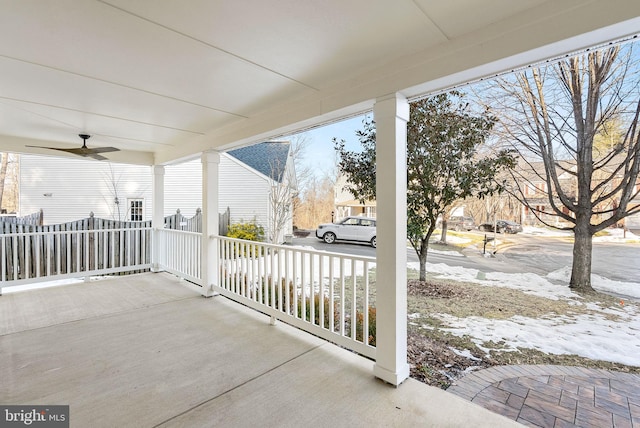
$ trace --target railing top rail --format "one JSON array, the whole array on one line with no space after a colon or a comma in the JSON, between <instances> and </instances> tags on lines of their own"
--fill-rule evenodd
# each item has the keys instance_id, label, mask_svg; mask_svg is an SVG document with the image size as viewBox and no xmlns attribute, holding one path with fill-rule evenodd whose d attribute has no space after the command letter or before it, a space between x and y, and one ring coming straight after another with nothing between
<instances>
[{"instance_id":1,"label":"railing top rail","mask_svg":"<svg viewBox=\"0 0 640 428\"><path fill-rule=\"evenodd\" d=\"M342 253L331 252L322 250L311 249L288 245L283 245L271 244L262 242L245 240L223 236L214 235L210 235L209 239L217 239L248 244L255 244L263 247L277 249L292 250L303 253L312 254L319 254L324 256L335 257L366 262L377 262L375 257L351 255Z\"/></svg>"},{"instance_id":2,"label":"railing top rail","mask_svg":"<svg viewBox=\"0 0 640 428\"><path fill-rule=\"evenodd\" d=\"M195 232L183 230L176 229L162 228L158 228L154 230L162 231L167 233L184 235L201 236L202 236L202 232Z\"/></svg>"},{"instance_id":3,"label":"railing top rail","mask_svg":"<svg viewBox=\"0 0 640 428\"><path fill-rule=\"evenodd\" d=\"M139 226L141 227L118 228L104 228L73 230L58 230L42 231L22 232L0 233L0 238L8 238L28 236L33 236L42 235L73 234L92 233L129 231L130 232L135 231L152 230L150 226Z\"/></svg>"}]
</instances>

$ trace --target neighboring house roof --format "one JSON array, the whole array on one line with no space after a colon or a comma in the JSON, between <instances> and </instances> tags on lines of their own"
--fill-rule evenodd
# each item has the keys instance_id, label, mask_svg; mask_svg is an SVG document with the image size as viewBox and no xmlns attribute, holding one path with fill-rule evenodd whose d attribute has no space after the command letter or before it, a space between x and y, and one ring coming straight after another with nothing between
<instances>
[{"instance_id":1,"label":"neighboring house roof","mask_svg":"<svg viewBox=\"0 0 640 428\"><path fill-rule=\"evenodd\" d=\"M290 144L283 142L265 142L229 151L226 153L268 177L278 182L282 182L286 168L289 152Z\"/></svg>"}]
</instances>

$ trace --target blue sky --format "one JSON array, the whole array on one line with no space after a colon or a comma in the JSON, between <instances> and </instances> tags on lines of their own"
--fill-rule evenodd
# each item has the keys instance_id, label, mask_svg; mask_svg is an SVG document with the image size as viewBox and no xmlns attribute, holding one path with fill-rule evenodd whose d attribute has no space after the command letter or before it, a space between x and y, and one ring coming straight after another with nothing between
<instances>
[{"instance_id":1,"label":"blue sky","mask_svg":"<svg viewBox=\"0 0 640 428\"><path fill-rule=\"evenodd\" d=\"M320 178L329 173L334 169L336 160L334 147L332 142L333 138L346 141L346 147L350 150L360 150L360 144L354 131L362 128L362 121L365 115L355 117L311 130L303 133L310 141L308 146L303 156L302 165L311 167L316 176Z\"/></svg>"}]
</instances>

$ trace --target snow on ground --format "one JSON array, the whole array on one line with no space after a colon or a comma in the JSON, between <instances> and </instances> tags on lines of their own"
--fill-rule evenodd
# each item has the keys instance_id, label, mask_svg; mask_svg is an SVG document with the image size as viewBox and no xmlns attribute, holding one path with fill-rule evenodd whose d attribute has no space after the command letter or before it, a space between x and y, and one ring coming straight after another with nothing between
<instances>
[{"instance_id":1,"label":"snow on ground","mask_svg":"<svg viewBox=\"0 0 640 428\"><path fill-rule=\"evenodd\" d=\"M604 234L601 236L593 236L593 242L615 242L619 243L630 242L636 242L640 241L640 236L636 235L629 231L625 231L621 228L610 228L603 230ZM523 234L538 236L561 237L573 238L573 232L540 227L524 226L523 229Z\"/></svg>"},{"instance_id":2,"label":"snow on ground","mask_svg":"<svg viewBox=\"0 0 640 428\"><path fill-rule=\"evenodd\" d=\"M636 242L640 241L640 236L636 235L629 231L625 233L624 229L619 228L611 229L605 229L606 235L602 236L597 236L593 237L593 242L614 242L618 243L631 242Z\"/></svg>"},{"instance_id":3,"label":"snow on ground","mask_svg":"<svg viewBox=\"0 0 640 428\"><path fill-rule=\"evenodd\" d=\"M627 296L640 299L640 284L634 283L615 281L598 275L592 274L592 284L593 288L601 292ZM571 276L571 268L567 266L556 271L552 272L547 275L547 278L568 284Z\"/></svg>"},{"instance_id":4,"label":"snow on ground","mask_svg":"<svg viewBox=\"0 0 640 428\"><path fill-rule=\"evenodd\" d=\"M640 313L635 307L626 306L619 310L619 321L611 321L601 314L569 316L554 316L547 318L529 318L521 316L515 316L505 320L488 319L479 317L458 318L447 314L437 314L436 316L449 326L446 330L457 336L469 335L479 348L488 351L483 345L486 341L504 342L502 350L515 351L517 347L538 349L543 352L555 354L574 354L593 359L617 362L640 367L640 341L637 337L640 333Z\"/></svg>"},{"instance_id":5,"label":"snow on ground","mask_svg":"<svg viewBox=\"0 0 640 428\"><path fill-rule=\"evenodd\" d=\"M450 234L447 234L447 235L446 239L448 243L455 244L465 244L473 241L471 239L465 238ZM429 250L430 252L433 250Z\"/></svg>"},{"instance_id":6,"label":"snow on ground","mask_svg":"<svg viewBox=\"0 0 640 428\"><path fill-rule=\"evenodd\" d=\"M493 286L511 288L519 290L525 293L534 295L554 300L561 298L578 298L580 297L568 288L568 280L566 286L559 286L553 283L546 278L532 273L512 273L490 272L485 273L475 269L460 267L450 266L443 263L435 264L427 263L426 268L427 273L435 274L436 278L453 280L457 281L475 283L484 286ZM409 268L419 271L419 264L417 263L409 263Z\"/></svg>"},{"instance_id":7,"label":"snow on ground","mask_svg":"<svg viewBox=\"0 0 640 428\"><path fill-rule=\"evenodd\" d=\"M475 269L451 266L442 263L436 264L426 263L426 272L436 275L435 278L474 283L485 286L492 286L512 288L530 294L554 300L562 298L569 299L576 299L580 296L568 288L571 271L569 267L564 267L543 277L532 273L523 273L481 272ZM615 281L596 275L592 275L592 286L598 291L624 295L634 298L640 299L640 284L634 283ZM408 263L409 269L419 270L419 262Z\"/></svg>"},{"instance_id":8,"label":"snow on ground","mask_svg":"<svg viewBox=\"0 0 640 428\"><path fill-rule=\"evenodd\" d=\"M516 316L506 320L500 320L477 317L459 318L446 314L434 314L447 326L443 329L457 336L470 336L473 342L486 352L490 349L482 345L486 342L502 343L501 350L516 351L518 347L536 349L546 353L561 354L574 354L593 359L617 362L640 367L640 310L637 305L621 300L619 307L605 308L591 302L584 307L595 312L589 315L552 315L540 318L531 318ZM483 273L474 269L427 263L427 271L441 278L474 283L484 286L508 287L549 299L568 299L574 304L581 305L580 296L570 290L568 286L571 271L568 266L543 276L531 273L509 273L491 272ZM640 298L640 284L614 281L592 274L592 284L595 289ZM412 268L417 269L419 265L413 264Z\"/></svg>"},{"instance_id":9,"label":"snow on ground","mask_svg":"<svg viewBox=\"0 0 640 428\"><path fill-rule=\"evenodd\" d=\"M530 226L524 226L522 234L534 235L538 236L569 237L573 237L573 233L570 231L565 231L547 228Z\"/></svg>"}]
</instances>

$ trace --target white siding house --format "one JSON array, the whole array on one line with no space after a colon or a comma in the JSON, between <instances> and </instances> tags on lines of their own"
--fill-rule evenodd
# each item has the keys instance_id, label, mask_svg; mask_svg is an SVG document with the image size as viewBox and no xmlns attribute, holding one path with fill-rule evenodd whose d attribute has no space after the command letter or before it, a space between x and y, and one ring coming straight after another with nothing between
<instances>
[{"instance_id":1,"label":"white siding house","mask_svg":"<svg viewBox=\"0 0 640 428\"><path fill-rule=\"evenodd\" d=\"M151 220L152 172L150 167L35 155L20 155L20 177L19 216L27 215L43 209L45 224L57 224L88 217L92 211L96 217L118 220ZM288 143L263 143L253 146L220 154L219 203L221 211L230 208L231 223L255 220L268 234L272 213L269 194L274 184L295 185L293 163L290 156ZM178 208L185 217L192 217L202 205L202 170L200 158L190 161L165 167L165 191L164 216L174 214ZM275 181L267 175L274 175L265 170L273 147L279 147L275 155L281 157L286 166L278 173ZM278 240L282 242L285 234L293 233L290 219Z\"/></svg>"}]
</instances>

